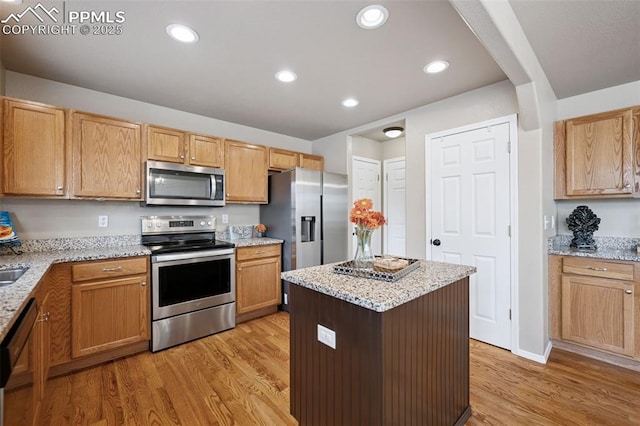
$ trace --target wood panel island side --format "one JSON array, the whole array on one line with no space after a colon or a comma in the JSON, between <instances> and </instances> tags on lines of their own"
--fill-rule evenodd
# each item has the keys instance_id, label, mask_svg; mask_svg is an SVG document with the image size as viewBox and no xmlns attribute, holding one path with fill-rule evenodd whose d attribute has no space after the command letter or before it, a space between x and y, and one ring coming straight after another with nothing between
<instances>
[{"instance_id":1,"label":"wood panel island side","mask_svg":"<svg viewBox=\"0 0 640 426\"><path fill-rule=\"evenodd\" d=\"M468 276L476 271L475 267L420 260L420 267L394 283L333 273L333 264L283 272L281 277L290 283L289 302L290 312L291 412L301 425L463 425L471 415L469 400L469 329ZM319 325L335 333L335 349L320 341Z\"/></svg>"}]
</instances>

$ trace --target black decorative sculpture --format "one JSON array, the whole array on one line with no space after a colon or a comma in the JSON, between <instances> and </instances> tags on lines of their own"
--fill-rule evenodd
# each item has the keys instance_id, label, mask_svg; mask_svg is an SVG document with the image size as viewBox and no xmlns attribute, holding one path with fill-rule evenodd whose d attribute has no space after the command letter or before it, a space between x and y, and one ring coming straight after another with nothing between
<instances>
[{"instance_id":1,"label":"black decorative sculpture","mask_svg":"<svg viewBox=\"0 0 640 426\"><path fill-rule=\"evenodd\" d=\"M597 248L592 234L599 229L600 218L595 215L592 210L585 206L578 206L569 216L566 220L568 227L573 233L573 238L570 244L570 247L580 250L594 250Z\"/></svg>"}]
</instances>

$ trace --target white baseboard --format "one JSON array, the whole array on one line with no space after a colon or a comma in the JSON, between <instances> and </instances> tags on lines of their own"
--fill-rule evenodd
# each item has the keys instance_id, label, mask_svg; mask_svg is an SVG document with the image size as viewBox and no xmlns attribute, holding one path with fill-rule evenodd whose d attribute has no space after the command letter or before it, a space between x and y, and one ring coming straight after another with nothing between
<instances>
[{"instance_id":1,"label":"white baseboard","mask_svg":"<svg viewBox=\"0 0 640 426\"><path fill-rule=\"evenodd\" d=\"M542 364L546 364L551 353L552 345L550 341L548 341L544 354L540 355L521 349L516 350L518 351L512 351L515 355L537 362Z\"/></svg>"}]
</instances>

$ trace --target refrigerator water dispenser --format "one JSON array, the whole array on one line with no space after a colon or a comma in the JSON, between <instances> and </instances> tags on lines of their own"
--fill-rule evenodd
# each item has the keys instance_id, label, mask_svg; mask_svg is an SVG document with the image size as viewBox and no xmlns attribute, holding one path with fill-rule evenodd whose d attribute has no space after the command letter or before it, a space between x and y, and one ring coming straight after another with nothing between
<instances>
[{"instance_id":1,"label":"refrigerator water dispenser","mask_svg":"<svg viewBox=\"0 0 640 426\"><path fill-rule=\"evenodd\" d=\"M316 218L315 216L302 216L301 219L301 242L311 242L316 240L315 230Z\"/></svg>"}]
</instances>

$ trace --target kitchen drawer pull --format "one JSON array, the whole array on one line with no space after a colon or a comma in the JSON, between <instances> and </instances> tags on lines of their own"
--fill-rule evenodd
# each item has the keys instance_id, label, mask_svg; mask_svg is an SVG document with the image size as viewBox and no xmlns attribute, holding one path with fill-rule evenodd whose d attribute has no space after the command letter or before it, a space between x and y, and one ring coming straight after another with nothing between
<instances>
[{"instance_id":1,"label":"kitchen drawer pull","mask_svg":"<svg viewBox=\"0 0 640 426\"><path fill-rule=\"evenodd\" d=\"M122 267L120 266L116 267L104 268L101 270L104 272L117 272L122 271Z\"/></svg>"},{"instance_id":2,"label":"kitchen drawer pull","mask_svg":"<svg viewBox=\"0 0 640 426\"><path fill-rule=\"evenodd\" d=\"M624 291L626 292L624 293L631 295L633 293L632 290L628 289Z\"/></svg>"},{"instance_id":3,"label":"kitchen drawer pull","mask_svg":"<svg viewBox=\"0 0 640 426\"><path fill-rule=\"evenodd\" d=\"M263 250L257 250L256 249L255 254L263 254L266 252Z\"/></svg>"},{"instance_id":4,"label":"kitchen drawer pull","mask_svg":"<svg viewBox=\"0 0 640 426\"><path fill-rule=\"evenodd\" d=\"M593 267L589 266L585 268L590 270L597 271L601 271L606 272L608 269L606 267L602 268L598 267Z\"/></svg>"}]
</instances>

